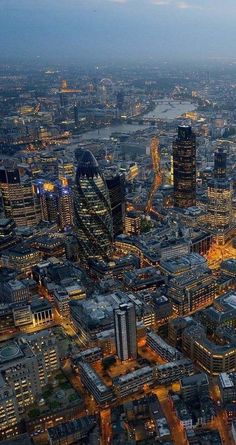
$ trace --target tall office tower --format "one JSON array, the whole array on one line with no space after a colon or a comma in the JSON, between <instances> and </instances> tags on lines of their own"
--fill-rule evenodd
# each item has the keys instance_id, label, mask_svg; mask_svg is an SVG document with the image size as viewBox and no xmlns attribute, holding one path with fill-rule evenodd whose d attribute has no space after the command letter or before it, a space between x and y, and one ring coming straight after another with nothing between
<instances>
[{"instance_id":1,"label":"tall office tower","mask_svg":"<svg viewBox=\"0 0 236 445\"><path fill-rule=\"evenodd\" d=\"M65 231L71 229L74 224L74 213L73 196L71 188L67 185L65 184L60 187L59 186L58 195L58 221L60 229Z\"/></svg>"},{"instance_id":2,"label":"tall office tower","mask_svg":"<svg viewBox=\"0 0 236 445\"><path fill-rule=\"evenodd\" d=\"M66 179L64 178L73 180L75 175L75 168L74 163L70 160L66 158L62 158L58 159L58 177L60 181L64 181L62 180Z\"/></svg>"},{"instance_id":3,"label":"tall office tower","mask_svg":"<svg viewBox=\"0 0 236 445\"><path fill-rule=\"evenodd\" d=\"M74 189L74 198L75 222L77 229L77 235L79 246L79 252L81 260L86 261L89 257L109 259L112 253L113 232L111 208L109 193L104 178L100 172L98 164L92 153L85 149L80 156L76 176L76 183Z\"/></svg>"},{"instance_id":4,"label":"tall office tower","mask_svg":"<svg viewBox=\"0 0 236 445\"><path fill-rule=\"evenodd\" d=\"M174 178L174 203L175 207L184 208L190 207L196 205L196 137L190 126L178 126L178 136L173 145L173 156Z\"/></svg>"},{"instance_id":5,"label":"tall office tower","mask_svg":"<svg viewBox=\"0 0 236 445\"><path fill-rule=\"evenodd\" d=\"M111 205L113 225L113 231L114 237L122 233L124 229L125 209L125 184L124 175L117 173L111 174L106 175L105 180L106 178L106 183L109 193Z\"/></svg>"},{"instance_id":6,"label":"tall office tower","mask_svg":"<svg viewBox=\"0 0 236 445\"><path fill-rule=\"evenodd\" d=\"M217 229L223 230L228 228L232 224L233 218L232 202L233 196L233 192L232 183L227 177L226 173L227 159L227 153L220 148L215 154L214 177L208 184L208 221L211 227Z\"/></svg>"},{"instance_id":7,"label":"tall office tower","mask_svg":"<svg viewBox=\"0 0 236 445\"><path fill-rule=\"evenodd\" d=\"M116 99L116 106L117 114L117 118L120 118L121 117L121 113L123 109L124 105L124 93L121 91L120 90L117 94Z\"/></svg>"},{"instance_id":8,"label":"tall office tower","mask_svg":"<svg viewBox=\"0 0 236 445\"><path fill-rule=\"evenodd\" d=\"M78 121L79 123L78 116L78 106L79 105L75 104L73 109L74 113L74 123L77 128L78 125Z\"/></svg>"},{"instance_id":9,"label":"tall office tower","mask_svg":"<svg viewBox=\"0 0 236 445\"><path fill-rule=\"evenodd\" d=\"M3 250L13 245L17 242L15 230L15 223L13 219L7 218L0 218L0 250Z\"/></svg>"},{"instance_id":10,"label":"tall office tower","mask_svg":"<svg viewBox=\"0 0 236 445\"><path fill-rule=\"evenodd\" d=\"M117 354L120 360L124 361L131 358L136 359L137 357L137 342L136 319L135 306L131 303L125 304L120 304L119 308L114 310L114 324L115 328L116 350Z\"/></svg>"},{"instance_id":11,"label":"tall office tower","mask_svg":"<svg viewBox=\"0 0 236 445\"><path fill-rule=\"evenodd\" d=\"M227 160L227 152L221 147L219 147L218 151L215 152L214 157L214 178L217 179L224 179L226 178Z\"/></svg>"},{"instance_id":12,"label":"tall office tower","mask_svg":"<svg viewBox=\"0 0 236 445\"><path fill-rule=\"evenodd\" d=\"M58 195L56 187L54 183L45 181L41 180L36 180L34 185L36 192L39 198L42 217L42 221L53 223L58 221Z\"/></svg>"},{"instance_id":13,"label":"tall office tower","mask_svg":"<svg viewBox=\"0 0 236 445\"><path fill-rule=\"evenodd\" d=\"M42 215L42 219L43 221L53 223L58 222L58 196L56 192L57 191L41 190L40 196L40 200Z\"/></svg>"},{"instance_id":14,"label":"tall office tower","mask_svg":"<svg viewBox=\"0 0 236 445\"><path fill-rule=\"evenodd\" d=\"M30 177L24 169L16 168L7 168L2 167L0 170L0 189L2 193L2 197L5 215L6 217L11 218L15 221L16 226L26 226L31 227L37 225L41 220L41 216L40 203L37 194L36 194Z\"/></svg>"}]
</instances>

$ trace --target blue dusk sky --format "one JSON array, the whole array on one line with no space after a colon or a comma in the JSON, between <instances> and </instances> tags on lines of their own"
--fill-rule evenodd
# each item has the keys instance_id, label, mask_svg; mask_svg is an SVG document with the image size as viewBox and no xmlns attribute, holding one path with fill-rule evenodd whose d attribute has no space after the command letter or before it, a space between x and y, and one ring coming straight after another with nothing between
<instances>
[{"instance_id":1,"label":"blue dusk sky","mask_svg":"<svg viewBox=\"0 0 236 445\"><path fill-rule=\"evenodd\" d=\"M66 62L73 61L86 61L90 62L109 61L139 61L163 59L168 60L209 60L229 58L236 59L236 0L74 0L0 0L0 60L6 58L28 60L38 58L44 61Z\"/></svg>"}]
</instances>

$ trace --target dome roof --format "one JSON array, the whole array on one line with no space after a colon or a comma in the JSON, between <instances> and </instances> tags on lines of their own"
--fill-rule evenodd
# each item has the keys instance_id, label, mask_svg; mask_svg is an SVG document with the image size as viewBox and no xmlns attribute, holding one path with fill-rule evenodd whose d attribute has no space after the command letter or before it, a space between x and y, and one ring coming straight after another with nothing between
<instances>
[{"instance_id":1,"label":"dome roof","mask_svg":"<svg viewBox=\"0 0 236 445\"><path fill-rule=\"evenodd\" d=\"M85 176L89 178L93 178L93 177L98 175L99 173L99 168L98 163L96 159L92 153L88 150L83 150L83 151L80 157L78 166L77 171L76 177L79 178L83 176Z\"/></svg>"}]
</instances>

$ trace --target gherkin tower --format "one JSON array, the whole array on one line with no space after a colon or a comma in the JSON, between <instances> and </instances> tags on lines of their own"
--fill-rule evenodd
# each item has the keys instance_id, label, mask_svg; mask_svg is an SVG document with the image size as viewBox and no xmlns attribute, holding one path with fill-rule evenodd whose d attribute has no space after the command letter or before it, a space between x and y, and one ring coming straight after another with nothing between
<instances>
[{"instance_id":1,"label":"gherkin tower","mask_svg":"<svg viewBox=\"0 0 236 445\"><path fill-rule=\"evenodd\" d=\"M98 162L89 150L84 150L79 158L79 162L76 174L76 178L74 194L75 219L79 249L79 255L82 261L86 262L90 258L96 258L109 259L112 253L113 232L111 207L108 190L104 179L99 169Z\"/></svg>"}]
</instances>

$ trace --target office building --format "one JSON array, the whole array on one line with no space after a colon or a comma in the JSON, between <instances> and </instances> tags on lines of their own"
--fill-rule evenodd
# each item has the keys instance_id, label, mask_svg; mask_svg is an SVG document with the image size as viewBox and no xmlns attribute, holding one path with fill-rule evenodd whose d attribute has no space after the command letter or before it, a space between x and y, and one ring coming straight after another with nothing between
<instances>
[{"instance_id":1,"label":"office building","mask_svg":"<svg viewBox=\"0 0 236 445\"><path fill-rule=\"evenodd\" d=\"M9 437L16 435L18 432L17 425L20 421L20 414L17 401L15 392L10 385L6 382L0 373L0 420L1 418L0 427L0 440Z\"/></svg>"},{"instance_id":2,"label":"office building","mask_svg":"<svg viewBox=\"0 0 236 445\"><path fill-rule=\"evenodd\" d=\"M184 208L191 207L196 205L196 137L190 126L178 126L178 135L173 144L173 156L174 178L174 207Z\"/></svg>"},{"instance_id":3,"label":"office building","mask_svg":"<svg viewBox=\"0 0 236 445\"><path fill-rule=\"evenodd\" d=\"M10 386L16 398L18 409L23 412L25 408L33 403L38 395L42 393L42 389L48 383L52 373L60 367L59 357L57 349L56 340L52 332L46 330L35 334L25 335L20 337L15 341L9 341L1 344L0 353L0 373L5 382Z\"/></svg>"},{"instance_id":4,"label":"office building","mask_svg":"<svg viewBox=\"0 0 236 445\"><path fill-rule=\"evenodd\" d=\"M126 216L125 217L125 233L128 235L139 235L141 230L141 218L139 214L133 211L131 212L127 212Z\"/></svg>"},{"instance_id":5,"label":"office building","mask_svg":"<svg viewBox=\"0 0 236 445\"><path fill-rule=\"evenodd\" d=\"M119 308L114 310L114 323L115 329L116 347L116 351L118 356L120 360L124 361L131 358L136 359L137 357L137 340L136 321L135 306L131 303L126 304L120 304Z\"/></svg>"},{"instance_id":6,"label":"office building","mask_svg":"<svg viewBox=\"0 0 236 445\"><path fill-rule=\"evenodd\" d=\"M129 373L125 375L122 375L113 379L113 388L115 393L118 398L122 398L139 391L143 389L144 385L148 385L153 383L154 377L154 372L153 368L149 366L144 367L136 370Z\"/></svg>"},{"instance_id":7,"label":"office building","mask_svg":"<svg viewBox=\"0 0 236 445\"><path fill-rule=\"evenodd\" d=\"M102 258L106 259L110 257L112 253L113 232L111 208L109 193L104 179L100 172L98 164L92 153L88 150L84 150L80 157L76 175L76 183L74 191L75 224L77 228L77 235L79 246L79 253L81 260L86 262L89 258Z\"/></svg>"},{"instance_id":8,"label":"office building","mask_svg":"<svg viewBox=\"0 0 236 445\"><path fill-rule=\"evenodd\" d=\"M41 261L42 257L42 253L35 249L29 248L21 244L11 248L2 252L2 254L0 258L0 262L1 266L18 270L27 275L31 274L33 267Z\"/></svg>"},{"instance_id":9,"label":"office building","mask_svg":"<svg viewBox=\"0 0 236 445\"><path fill-rule=\"evenodd\" d=\"M112 215L113 225L113 231L114 237L124 232L125 207L125 184L124 175L117 173L112 174L108 172L105 177L110 199Z\"/></svg>"},{"instance_id":10,"label":"office building","mask_svg":"<svg viewBox=\"0 0 236 445\"><path fill-rule=\"evenodd\" d=\"M64 231L68 230L72 228L74 224L74 211L73 196L71 188L67 185L66 185L59 187L58 194L58 220L59 228Z\"/></svg>"},{"instance_id":11,"label":"office building","mask_svg":"<svg viewBox=\"0 0 236 445\"><path fill-rule=\"evenodd\" d=\"M88 416L83 417L59 424L59 425L52 427L48 429L49 445L66 445L78 443L94 443L92 440L92 433L96 427L97 423L96 417Z\"/></svg>"},{"instance_id":12,"label":"office building","mask_svg":"<svg viewBox=\"0 0 236 445\"><path fill-rule=\"evenodd\" d=\"M40 202L42 218L42 220L46 222L53 223L58 222L58 196L55 185L52 183L39 183L41 184L37 185L37 190Z\"/></svg>"},{"instance_id":13,"label":"office building","mask_svg":"<svg viewBox=\"0 0 236 445\"><path fill-rule=\"evenodd\" d=\"M75 166L73 162L69 159L65 157L63 158L58 159L58 177L60 181L61 182L73 180L75 175Z\"/></svg>"},{"instance_id":14,"label":"office building","mask_svg":"<svg viewBox=\"0 0 236 445\"><path fill-rule=\"evenodd\" d=\"M30 301L31 297L29 289L29 285L28 287L22 280L13 279L11 280L1 281L0 284L0 301L6 303L25 303Z\"/></svg>"},{"instance_id":15,"label":"office building","mask_svg":"<svg viewBox=\"0 0 236 445\"><path fill-rule=\"evenodd\" d=\"M15 244L16 244L17 240L15 230L15 225L16 227L14 220L10 218L0 218L0 250L3 250L10 247Z\"/></svg>"},{"instance_id":16,"label":"office building","mask_svg":"<svg viewBox=\"0 0 236 445\"><path fill-rule=\"evenodd\" d=\"M80 360L79 364L78 362L79 373L81 381L86 388L93 396L98 404L101 406L105 405L113 400L114 396L111 388L106 385L97 373L90 364L82 360Z\"/></svg>"},{"instance_id":17,"label":"office building","mask_svg":"<svg viewBox=\"0 0 236 445\"><path fill-rule=\"evenodd\" d=\"M147 346L154 351L161 357L166 360L170 362L171 361L178 360L182 358L182 354L175 348L171 346L166 342L158 335L154 332L152 331L147 333Z\"/></svg>"},{"instance_id":18,"label":"office building","mask_svg":"<svg viewBox=\"0 0 236 445\"><path fill-rule=\"evenodd\" d=\"M236 399L236 374L235 372L231 373L228 373L224 372L219 375L218 380L218 384L220 392L222 402L225 403L230 403L235 401Z\"/></svg>"},{"instance_id":19,"label":"office building","mask_svg":"<svg viewBox=\"0 0 236 445\"><path fill-rule=\"evenodd\" d=\"M205 371L211 375L216 376L223 372L230 372L236 370L236 339L233 333L230 339L230 336L222 331L220 335L221 344L214 341L214 340L207 337L206 329L199 323L195 323L191 326L187 327L182 334L182 342L183 352L187 355Z\"/></svg>"},{"instance_id":20,"label":"office building","mask_svg":"<svg viewBox=\"0 0 236 445\"><path fill-rule=\"evenodd\" d=\"M180 388L181 394L183 398L185 401L192 400L198 396L199 392L203 392L208 393L209 389L209 381L208 376L204 373L200 373L191 376L182 378L180 381Z\"/></svg>"},{"instance_id":21,"label":"office building","mask_svg":"<svg viewBox=\"0 0 236 445\"><path fill-rule=\"evenodd\" d=\"M179 380L179 379L183 377L192 375L194 372L194 368L193 363L191 360L187 359L180 359L182 360L178 360L172 361L162 365L155 366L154 371L154 375L156 383L161 385L163 384L167 384L167 385Z\"/></svg>"},{"instance_id":22,"label":"office building","mask_svg":"<svg viewBox=\"0 0 236 445\"><path fill-rule=\"evenodd\" d=\"M103 353L101 348L99 347L93 347L95 348L86 349L73 356L73 363L74 367L77 371L78 373L78 369L80 361L82 360L87 363L93 363L102 359L103 357Z\"/></svg>"},{"instance_id":23,"label":"office building","mask_svg":"<svg viewBox=\"0 0 236 445\"><path fill-rule=\"evenodd\" d=\"M233 219L232 203L233 195L233 191L232 184L231 180L227 179L226 173L226 169L227 153L219 149L215 154L215 158L214 177L208 184L208 221L211 228L218 230L224 230L230 227L232 223Z\"/></svg>"},{"instance_id":24,"label":"office building","mask_svg":"<svg viewBox=\"0 0 236 445\"><path fill-rule=\"evenodd\" d=\"M236 295L234 291L230 291L225 293L214 300L214 303L210 307L205 309L200 312L200 319L201 321L210 333L214 333L218 330L224 328L236 329Z\"/></svg>"},{"instance_id":25,"label":"office building","mask_svg":"<svg viewBox=\"0 0 236 445\"><path fill-rule=\"evenodd\" d=\"M0 170L0 188L2 195L5 216L8 218L12 218L18 227L25 226L31 227L37 225L41 220L41 216L40 203L37 195L35 192L32 182L28 173L19 168L6 168L2 167Z\"/></svg>"},{"instance_id":26,"label":"office building","mask_svg":"<svg viewBox=\"0 0 236 445\"><path fill-rule=\"evenodd\" d=\"M174 313L180 315L186 315L208 304L211 304L215 296L216 290L216 283L211 271L204 265L195 270L194 270L175 277L170 280L168 291L168 296L172 304Z\"/></svg>"}]
</instances>

